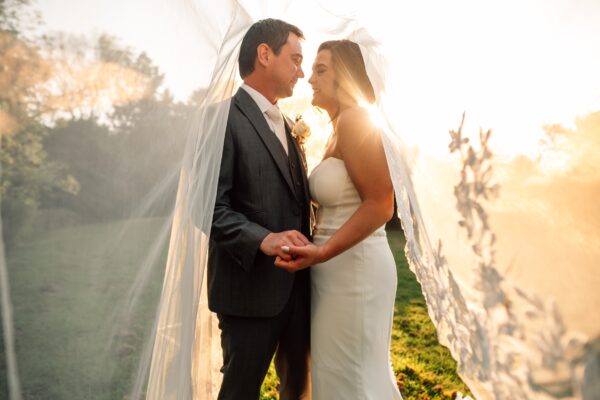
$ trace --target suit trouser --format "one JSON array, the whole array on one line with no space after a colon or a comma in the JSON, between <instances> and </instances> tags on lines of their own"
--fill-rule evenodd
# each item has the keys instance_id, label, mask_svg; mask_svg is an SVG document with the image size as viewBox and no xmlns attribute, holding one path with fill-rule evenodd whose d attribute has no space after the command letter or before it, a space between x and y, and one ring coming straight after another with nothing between
<instances>
[{"instance_id":1,"label":"suit trouser","mask_svg":"<svg viewBox=\"0 0 600 400\"><path fill-rule=\"evenodd\" d=\"M309 387L310 308L310 303L308 274L297 274L289 300L283 310L277 316L264 318L254 317L242 317L218 314L219 324L221 331L221 343L223 351L223 382L217 400L255 400L259 398L260 389L273 356L276 351L275 362L276 371L280 379L280 400L294 400L310 398Z\"/></svg>"}]
</instances>

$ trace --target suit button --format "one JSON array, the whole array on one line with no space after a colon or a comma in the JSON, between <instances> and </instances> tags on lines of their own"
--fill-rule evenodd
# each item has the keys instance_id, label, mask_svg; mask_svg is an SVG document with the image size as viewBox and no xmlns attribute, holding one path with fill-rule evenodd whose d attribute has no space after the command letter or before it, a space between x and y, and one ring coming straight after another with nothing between
<instances>
[{"instance_id":1,"label":"suit button","mask_svg":"<svg viewBox=\"0 0 600 400\"><path fill-rule=\"evenodd\" d=\"M293 162L291 162L291 166L293 170L295 167L295 163Z\"/></svg>"},{"instance_id":2,"label":"suit button","mask_svg":"<svg viewBox=\"0 0 600 400\"><path fill-rule=\"evenodd\" d=\"M301 182L297 181L296 184L297 186L301 186Z\"/></svg>"}]
</instances>

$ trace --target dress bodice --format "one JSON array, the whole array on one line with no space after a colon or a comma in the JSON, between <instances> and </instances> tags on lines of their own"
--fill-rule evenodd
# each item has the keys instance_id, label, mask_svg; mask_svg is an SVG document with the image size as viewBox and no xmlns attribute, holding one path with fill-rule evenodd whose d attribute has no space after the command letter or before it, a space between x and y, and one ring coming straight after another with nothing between
<instances>
[{"instance_id":1,"label":"dress bodice","mask_svg":"<svg viewBox=\"0 0 600 400\"><path fill-rule=\"evenodd\" d=\"M317 230L324 231L334 231L340 228L353 214L359 207L361 203L361 198L348 173L343 160L333 157L329 157L322 161L312 172L309 178L309 183L310 193L313 200L318 206L317 215ZM384 225L377 230L377 232L384 232Z\"/></svg>"},{"instance_id":2,"label":"dress bodice","mask_svg":"<svg viewBox=\"0 0 600 400\"><path fill-rule=\"evenodd\" d=\"M311 322L310 327L312 400L342 399L347 400L382 399L389 400L402 400L391 364L389 354L397 281L395 262L383 226L374 233L338 255L310 267L311 287ZM362 200L350 177L344 161L336 158L327 158L314 169L309 179L309 185L312 198L319 206L317 213L317 229L313 236L314 245L321 246L361 207Z\"/></svg>"}]
</instances>

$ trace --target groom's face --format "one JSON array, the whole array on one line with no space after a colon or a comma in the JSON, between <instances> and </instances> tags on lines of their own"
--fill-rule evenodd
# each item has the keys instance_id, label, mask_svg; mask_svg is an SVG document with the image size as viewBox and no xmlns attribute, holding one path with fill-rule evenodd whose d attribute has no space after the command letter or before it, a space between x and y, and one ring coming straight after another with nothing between
<instances>
[{"instance_id":1,"label":"groom's face","mask_svg":"<svg viewBox=\"0 0 600 400\"><path fill-rule=\"evenodd\" d=\"M299 78L304 78L304 73L301 66L303 58L301 43L297 35L290 33L287 42L282 47L278 55L273 54L272 61L269 63L270 75L272 79L277 97L283 98L292 96L294 88Z\"/></svg>"}]
</instances>

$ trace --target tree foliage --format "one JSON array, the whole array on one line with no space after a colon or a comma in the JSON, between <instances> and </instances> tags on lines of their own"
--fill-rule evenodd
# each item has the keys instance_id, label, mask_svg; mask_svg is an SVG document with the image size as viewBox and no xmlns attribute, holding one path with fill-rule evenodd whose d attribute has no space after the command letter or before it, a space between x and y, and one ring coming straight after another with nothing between
<instances>
[{"instance_id":1,"label":"tree foliage","mask_svg":"<svg viewBox=\"0 0 600 400\"><path fill-rule=\"evenodd\" d=\"M25 38L20 29L35 20L23 12L29 5L28 0L11 0L0 3L0 151L1 157L0 190L4 237L9 243L25 236L33 225L40 230L43 224L55 226L68 216L68 223L98 221L121 218L136 210L145 215L165 215L174 199L178 171L189 117L203 91L199 90L188 104L177 102L168 90L162 89L164 76L145 52L138 52L120 43L117 38L105 34L94 37L81 37L63 33ZM173 193L169 196L153 196L159 193Z\"/></svg>"}]
</instances>

